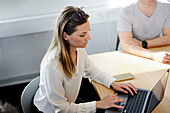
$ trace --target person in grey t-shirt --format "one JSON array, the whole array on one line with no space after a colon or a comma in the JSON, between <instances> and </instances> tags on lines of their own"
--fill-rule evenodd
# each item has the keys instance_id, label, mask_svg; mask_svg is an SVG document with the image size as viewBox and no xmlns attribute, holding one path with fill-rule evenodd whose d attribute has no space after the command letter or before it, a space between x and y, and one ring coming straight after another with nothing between
<instances>
[{"instance_id":1,"label":"person in grey t-shirt","mask_svg":"<svg viewBox=\"0 0 170 113\"><path fill-rule=\"evenodd\" d=\"M118 31L121 44L123 50L132 54L148 58L150 58L156 61L165 63L170 62L170 52L165 51L159 52L154 52L150 50L146 49L148 48L161 46L170 45L170 4L168 3L162 3L158 2L155 0L138 0L138 2L125 7L121 9L118 21L117 31L118 29Z\"/></svg>"}]
</instances>

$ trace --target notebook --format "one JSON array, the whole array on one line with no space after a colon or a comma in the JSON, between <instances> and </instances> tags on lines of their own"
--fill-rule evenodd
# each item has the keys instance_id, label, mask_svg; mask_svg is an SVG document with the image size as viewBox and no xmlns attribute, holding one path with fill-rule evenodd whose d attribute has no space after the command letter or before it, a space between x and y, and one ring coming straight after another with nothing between
<instances>
[{"instance_id":1,"label":"notebook","mask_svg":"<svg viewBox=\"0 0 170 113\"><path fill-rule=\"evenodd\" d=\"M127 80L134 79L134 75L130 73L122 73L124 74L114 75L114 78L116 78L116 81L123 81Z\"/></svg>"},{"instance_id":2,"label":"notebook","mask_svg":"<svg viewBox=\"0 0 170 113\"><path fill-rule=\"evenodd\" d=\"M138 90L138 94L134 96L129 95L119 92L117 92L119 97L120 97L127 101L125 102L120 102L116 103L116 104L124 106L125 107L121 109L119 108L111 108L105 111L107 112L104 113L151 113L155 108L162 100L163 99L169 75L169 68L166 72L156 84L153 88L152 90L143 89L139 88L137 88Z\"/></svg>"}]
</instances>

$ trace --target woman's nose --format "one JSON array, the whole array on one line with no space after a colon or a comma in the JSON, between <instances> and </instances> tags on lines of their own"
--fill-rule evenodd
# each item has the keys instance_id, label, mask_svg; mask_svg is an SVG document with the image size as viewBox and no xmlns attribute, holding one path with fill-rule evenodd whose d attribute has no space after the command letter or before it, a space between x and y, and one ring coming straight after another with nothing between
<instances>
[{"instance_id":1,"label":"woman's nose","mask_svg":"<svg viewBox=\"0 0 170 113\"><path fill-rule=\"evenodd\" d=\"M88 34L86 38L86 40L91 40L91 36Z\"/></svg>"}]
</instances>

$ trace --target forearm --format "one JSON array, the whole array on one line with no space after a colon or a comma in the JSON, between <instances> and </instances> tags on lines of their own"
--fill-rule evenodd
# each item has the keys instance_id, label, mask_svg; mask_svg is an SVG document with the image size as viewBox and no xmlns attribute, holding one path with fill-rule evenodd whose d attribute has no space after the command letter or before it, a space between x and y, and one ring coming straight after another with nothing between
<instances>
[{"instance_id":1,"label":"forearm","mask_svg":"<svg viewBox=\"0 0 170 113\"><path fill-rule=\"evenodd\" d=\"M151 51L148 50L143 48L142 46L142 42L134 38L132 38L132 32L128 31L130 32L126 31L121 31L120 33L119 31L119 36L122 47L123 50L127 52L135 55L144 57L149 58L151 58Z\"/></svg>"},{"instance_id":2,"label":"forearm","mask_svg":"<svg viewBox=\"0 0 170 113\"><path fill-rule=\"evenodd\" d=\"M119 36L122 47L123 50L129 53L139 56L152 59L160 62L167 62L167 59L169 59L169 57L167 58L165 58L166 55L166 57L170 54L166 52L167 51L160 53L162 52L156 52L146 49L145 50L142 46L142 41L140 41L134 38L132 38L132 32L119 32ZM169 29L164 29L163 31L163 35L162 37L158 37L150 40L146 40L148 44L147 47L147 48L163 46L168 45L170 45L170 29L168 28ZM156 57L160 58L162 60L158 60ZM157 56L161 55L160 56L160 57Z\"/></svg>"},{"instance_id":3,"label":"forearm","mask_svg":"<svg viewBox=\"0 0 170 113\"><path fill-rule=\"evenodd\" d=\"M170 35L166 35L159 37L149 40L147 40L148 46L148 48L157 47L161 46L170 45Z\"/></svg>"},{"instance_id":4,"label":"forearm","mask_svg":"<svg viewBox=\"0 0 170 113\"><path fill-rule=\"evenodd\" d=\"M90 74L85 76L89 76L92 75L91 78L92 80L104 85L109 88L112 82L116 80L116 79L109 74L100 70L96 67L94 67L92 71L91 69L91 73L88 73Z\"/></svg>"},{"instance_id":5,"label":"forearm","mask_svg":"<svg viewBox=\"0 0 170 113\"><path fill-rule=\"evenodd\" d=\"M152 59L152 57L153 51L151 51L147 49L145 49L139 46L133 45L125 44L123 45L122 46L123 50L129 53L139 56Z\"/></svg>"},{"instance_id":6,"label":"forearm","mask_svg":"<svg viewBox=\"0 0 170 113\"><path fill-rule=\"evenodd\" d=\"M156 47L161 46L170 45L170 28L163 28L162 33L163 35L160 37L155 38L150 40L147 40L148 44L148 48L152 47Z\"/></svg>"},{"instance_id":7,"label":"forearm","mask_svg":"<svg viewBox=\"0 0 170 113\"><path fill-rule=\"evenodd\" d=\"M166 63L170 63L170 53L166 51L161 51L159 52L153 51L146 49L143 48L138 46L128 45L124 45L123 48L123 50L132 54L143 57L148 58L149 58L158 62Z\"/></svg>"}]
</instances>

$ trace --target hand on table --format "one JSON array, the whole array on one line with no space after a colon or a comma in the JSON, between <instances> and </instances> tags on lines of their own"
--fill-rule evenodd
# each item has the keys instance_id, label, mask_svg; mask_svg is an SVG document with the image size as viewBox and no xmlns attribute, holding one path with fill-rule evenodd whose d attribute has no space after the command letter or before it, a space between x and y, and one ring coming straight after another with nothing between
<instances>
[{"instance_id":1,"label":"hand on table","mask_svg":"<svg viewBox=\"0 0 170 113\"><path fill-rule=\"evenodd\" d=\"M152 55L152 59L158 62L166 63L170 63L170 52L164 51L160 51L162 52L153 52Z\"/></svg>"}]
</instances>

